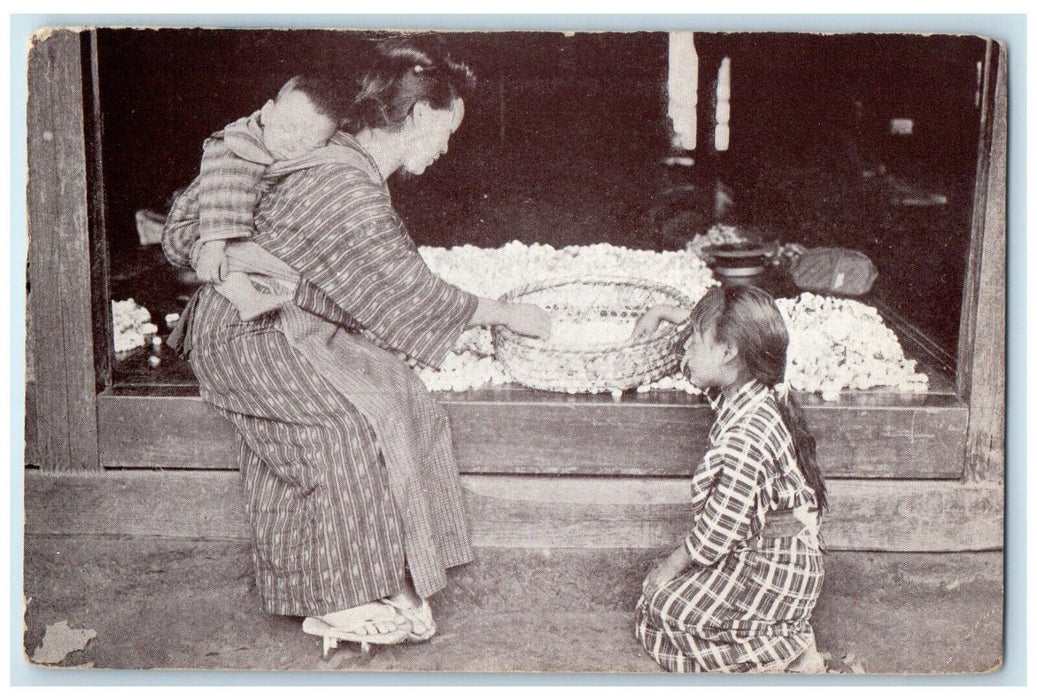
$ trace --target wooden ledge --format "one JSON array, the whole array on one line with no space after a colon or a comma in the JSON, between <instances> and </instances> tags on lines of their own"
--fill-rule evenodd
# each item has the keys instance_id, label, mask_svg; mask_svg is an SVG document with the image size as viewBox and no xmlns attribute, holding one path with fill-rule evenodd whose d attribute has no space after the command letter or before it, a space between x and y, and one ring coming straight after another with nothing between
<instances>
[{"instance_id":1,"label":"wooden ledge","mask_svg":"<svg viewBox=\"0 0 1037 700\"><path fill-rule=\"evenodd\" d=\"M675 545L688 531L689 479L471 475L461 477L475 545L483 547L544 548L661 548ZM89 473L47 473L29 469L25 482L26 534L178 537L200 539L245 539L249 537L239 476L228 471L113 470ZM925 552L1001 550L1003 543L1003 487L995 484L965 484L945 481L833 480L829 482L831 509L822 528L827 545L831 550Z\"/></svg>"},{"instance_id":2,"label":"wooden ledge","mask_svg":"<svg viewBox=\"0 0 1037 700\"><path fill-rule=\"evenodd\" d=\"M456 394L438 394L450 417L459 466L463 473L647 476L682 476L690 474L703 454L712 415L702 398L678 392L627 394L617 401L608 396L563 396L513 387ZM808 396L804 401L807 418L818 441L818 452L827 477L915 479L960 479L968 409L953 396L934 394L905 395L859 392L838 403L821 403ZM107 467L147 467L189 469L237 469L233 427L186 388L168 387L137 396L126 390L105 392L97 398L101 464Z\"/></svg>"}]
</instances>

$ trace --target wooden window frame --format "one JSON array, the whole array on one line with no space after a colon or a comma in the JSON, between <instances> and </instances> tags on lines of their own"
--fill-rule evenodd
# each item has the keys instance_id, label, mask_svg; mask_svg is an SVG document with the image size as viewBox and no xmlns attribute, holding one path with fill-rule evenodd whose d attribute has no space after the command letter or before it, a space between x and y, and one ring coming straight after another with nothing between
<instances>
[{"instance_id":1,"label":"wooden window frame","mask_svg":"<svg viewBox=\"0 0 1037 700\"><path fill-rule=\"evenodd\" d=\"M57 29L36 42L30 54L28 123L30 270L29 313L34 317L33 353L36 379L27 396L27 456L45 472L94 471L106 468L228 469L234 462L230 425L216 420L196 395L133 395L112 386L107 257L103 224L104 195L98 155L102 130L97 90L96 33ZM1005 342L1005 274L1007 114L1005 48L988 39L983 90L982 125L956 376L957 395L898 403L812 404L806 408L818 431L822 457L834 477L865 474L870 479L928 480L945 484L1004 482ZM700 454L687 436L703 434L708 423L707 408L694 400L649 400L619 409L601 397L546 397L521 390L440 397L451 415L462 470L469 474L536 474L662 476L684 473ZM507 414L509 431L486 433L489 417ZM660 428L647 436L632 427L644 425Z\"/></svg>"}]
</instances>

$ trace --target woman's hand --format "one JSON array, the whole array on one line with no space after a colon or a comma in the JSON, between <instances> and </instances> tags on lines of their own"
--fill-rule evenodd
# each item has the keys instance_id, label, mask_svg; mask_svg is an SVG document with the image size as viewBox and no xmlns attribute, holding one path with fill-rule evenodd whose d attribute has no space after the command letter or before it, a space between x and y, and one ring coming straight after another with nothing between
<instances>
[{"instance_id":1,"label":"woman's hand","mask_svg":"<svg viewBox=\"0 0 1037 700\"><path fill-rule=\"evenodd\" d=\"M203 243L200 248L196 264L196 272L199 279L204 282L218 284L226 279L229 269L229 264L225 252L226 240L215 240Z\"/></svg>"},{"instance_id":2,"label":"woman's hand","mask_svg":"<svg viewBox=\"0 0 1037 700\"><path fill-rule=\"evenodd\" d=\"M549 337L551 330L551 321L549 315L542 309L532 304L522 303L506 302L485 298L480 298L476 309L466 327L497 325L503 325L520 335L543 339Z\"/></svg>"},{"instance_id":3,"label":"woman's hand","mask_svg":"<svg viewBox=\"0 0 1037 700\"><path fill-rule=\"evenodd\" d=\"M668 582L675 578L691 564L691 559L684 547L680 546L664 559L654 565L644 580L642 588L644 595L649 596Z\"/></svg>"},{"instance_id":4,"label":"woman's hand","mask_svg":"<svg viewBox=\"0 0 1037 700\"><path fill-rule=\"evenodd\" d=\"M549 338L551 330L551 321L549 315L541 308L531 304L521 303L508 303L505 307L506 312L503 324L516 333L520 335L543 339Z\"/></svg>"}]
</instances>

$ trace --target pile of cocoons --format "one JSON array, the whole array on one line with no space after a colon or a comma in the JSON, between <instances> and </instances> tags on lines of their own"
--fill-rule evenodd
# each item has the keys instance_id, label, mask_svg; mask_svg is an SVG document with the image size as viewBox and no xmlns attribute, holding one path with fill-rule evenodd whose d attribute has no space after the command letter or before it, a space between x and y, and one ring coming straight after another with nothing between
<instances>
[{"instance_id":1,"label":"pile of cocoons","mask_svg":"<svg viewBox=\"0 0 1037 700\"><path fill-rule=\"evenodd\" d=\"M794 299L778 299L777 303L789 329L790 340L785 380L796 390L820 393L824 400L835 400L843 389L862 390L877 387L890 387L905 393L925 392L928 388L928 376L916 371L916 362L905 358L903 350L895 334L884 322L875 308L855 300L817 295L805 291Z\"/></svg>"},{"instance_id":2,"label":"pile of cocoons","mask_svg":"<svg viewBox=\"0 0 1037 700\"><path fill-rule=\"evenodd\" d=\"M725 224L715 224L704 234L696 234L685 248L696 255L701 256L704 248L716 245L730 244L743 242L745 238L736 226Z\"/></svg>"},{"instance_id":3,"label":"pile of cocoons","mask_svg":"<svg viewBox=\"0 0 1037 700\"><path fill-rule=\"evenodd\" d=\"M157 326L152 322L150 312L144 307L136 303L134 299L130 298L122 301L111 301L115 353L124 353L145 345L158 330Z\"/></svg>"},{"instance_id":4,"label":"pile of cocoons","mask_svg":"<svg viewBox=\"0 0 1037 700\"><path fill-rule=\"evenodd\" d=\"M717 284L711 272L698 255L689 250L659 252L631 249L605 243L561 248L535 243L529 245L513 241L495 249L466 245L452 248L422 247L418 249L429 268L446 281L478 296L496 299L518 287L561 277L582 278L609 276L627 277L632 276L675 288L693 301L699 299L708 288ZM502 365L495 360L490 331L484 328L475 328L464 332L440 369L415 368L423 382L432 391L461 391L513 382ZM605 341L622 342L634 327L629 319L617 319L613 324L587 318L585 332L577 332L575 319L556 319L551 341L553 345L583 346ZM692 394L699 391L684 379L673 379Z\"/></svg>"},{"instance_id":5,"label":"pile of cocoons","mask_svg":"<svg viewBox=\"0 0 1037 700\"><path fill-rule=\"evenodd\" d=\"M607 275L636 277L678 289L694 302L717 282L698 254L703 245L739 240L736 228L716 227L682 251L654 252L604 244L559 248L535 243L528 246L515 240L495 250L468 245L451 248L422 247L418 250L431 269L443 279L478 296L496 298L523 285L561 277L583 278ZM804 293L794 299L778 299L778 304L789 328L790 342L786 380L793 389L820 394L824 400L836 400L841 391L886 387L902 392L925 392L929 378L915 369L915 361L906 359L894 332L884 324L877 309L853 300ZM430 390L459 392L513 382L496 358L488 329L471 329L463 334L439 370L419 366L414 369ZM603 342L624 342L632 329L632 320L618 318L612 321L588 316L581 329L579 319L556 319L551 343L557 347L588 346ZM636 388L637 393L665 390L699 393L699 389L679 373Z\"/></svg>"}]
</instances>

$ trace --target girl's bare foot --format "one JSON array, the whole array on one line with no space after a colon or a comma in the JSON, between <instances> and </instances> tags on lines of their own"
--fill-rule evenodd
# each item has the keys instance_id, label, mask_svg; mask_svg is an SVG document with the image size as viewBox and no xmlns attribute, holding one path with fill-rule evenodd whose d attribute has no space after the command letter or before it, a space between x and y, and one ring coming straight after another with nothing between
<instances>
[{"instance_id":1,"label":"girl's bare foot","mask_svg":"<svg viewBox=\"0 0 1037 700\"><path fill-rule=\"evenodd\" d=\"M825 660L816 647L816 643L813 643L785 669L791 673L816 674L822 674L826 672L826 667Z\"/></svg>"}]
</instances>

